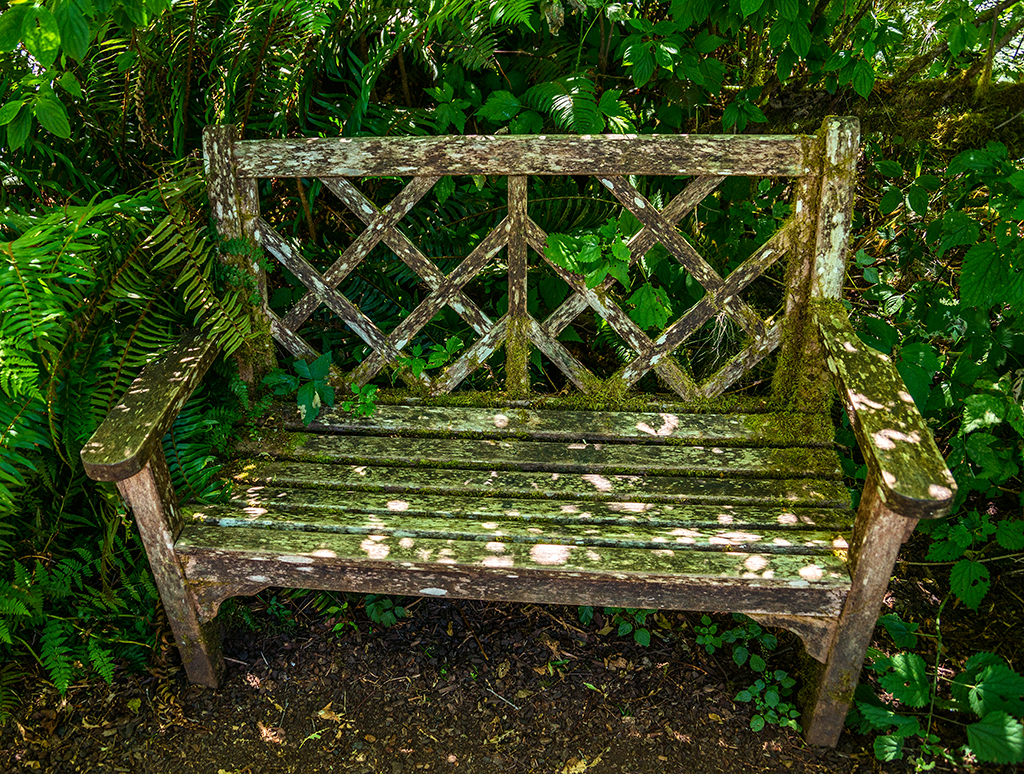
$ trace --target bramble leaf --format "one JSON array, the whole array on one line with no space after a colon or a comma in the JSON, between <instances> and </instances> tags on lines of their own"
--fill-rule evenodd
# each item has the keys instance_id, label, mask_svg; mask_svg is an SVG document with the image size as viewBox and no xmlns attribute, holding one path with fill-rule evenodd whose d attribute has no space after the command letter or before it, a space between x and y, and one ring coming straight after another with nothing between
<instances>
[{"instance_id":1,"label":"bramble leaf","mask_svg":"<svg viewBox=\"0 0 1024 774\"><path fill-rule=\"evenodd\" d=\"M1024 725L1002 711L987 714L981 721L967 726L966 732L971 750L980 761L1004 764L1024 763Z\"/></svg>"},{"instance_id":2,"label":"bramble leaf","mask_svg":"<svg viewBox=\"0 0 1024 774\"><path fill-rule=\"evenodd\" d=\"M988 569L982 563L963 558L953 567L950 577L950 585L954 594L969 607L976 610L982 599L988 591L990 586Z\"/></svg>"}]
</instances>

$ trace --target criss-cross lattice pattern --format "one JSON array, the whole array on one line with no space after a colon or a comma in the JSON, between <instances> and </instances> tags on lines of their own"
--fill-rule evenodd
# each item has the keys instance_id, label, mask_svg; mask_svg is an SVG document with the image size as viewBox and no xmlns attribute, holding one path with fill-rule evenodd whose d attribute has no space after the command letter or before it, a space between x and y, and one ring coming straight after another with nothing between
<instances>
[{"instance_id":1,"label":"criss-cross lattice pattern","mask_svg":"<svg viewBox=\"0 0 1024 774\"><path fill-rule=\"evenodd\" d=\"M301 281L308 290L286 314L272 322L276 338L297 357L316 353L296 332L322 303L335 312L373 351L350 375L355 384L365 384L396 359L445 305L454 309L479 338L433 382L425 373L416 378L433 393L450 392L513 336L520 335L546 355L575 386L586 393L609 388L628 388L653 369L674 392L687 399L713 397L725 390L781 343L782 320L765 321L739 294L786 253L790 226L785 226L725 278L719 275L675 226L725 178L721 175L696 178L661 211L622 176L600 177L600 182L643 226L628 242L632 267L658 242L705 288L705 296L652 340L613 298L614 279L610 277L598 288L588 288L582 278L546 258L547 233L527 214L527 177L509 176L508 213L447 276L398 227L399 222L440 178L436 176L415 177L388 205L379 209L345 177L322 178L322 183L367 226L322 275L260 216L254 229L259 243ZM428 296L388 335L336 289L379 242L384 244L406 263L431 291ZM559 341L560 333L588 308L603 318L635 355L634 359L603 383ZM670 356L710 319L723 313L731 318L749 337L745 347L701 385ZM532 248L571 289L569 297L541 323L526 311L526 247ZM493 262L503 248L507 248L509 311L494 321L465 293L466 285Z\"/></svg>"}]
</instances>

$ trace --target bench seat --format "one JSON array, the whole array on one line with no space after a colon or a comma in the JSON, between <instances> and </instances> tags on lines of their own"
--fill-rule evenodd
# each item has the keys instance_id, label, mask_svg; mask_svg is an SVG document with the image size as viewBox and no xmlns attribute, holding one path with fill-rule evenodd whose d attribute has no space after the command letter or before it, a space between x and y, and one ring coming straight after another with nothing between
<instances>
[{"instance_id":1,"label":"bench seat","mask_svg":"<svg viewBox=\"0 0 1024 774\"><path fill-rule=\"evenodd\" d=\"M851 582L845 558L853 517L837 456L822 433L827 427L817 416L602 412L388 405L366 420L326 414L308 432L294 426L270 440L261 438L243 445L232 467L233 486L228 504L184 506L184 528L175 546L190 582L200 584L204 618L212 619L223 596L253 592L268 585L318 587L365 593L393 593L538 602L550 601L552 583L559 583L559 601L570 604L837 616Z\"/></svg>"}]
</instances>

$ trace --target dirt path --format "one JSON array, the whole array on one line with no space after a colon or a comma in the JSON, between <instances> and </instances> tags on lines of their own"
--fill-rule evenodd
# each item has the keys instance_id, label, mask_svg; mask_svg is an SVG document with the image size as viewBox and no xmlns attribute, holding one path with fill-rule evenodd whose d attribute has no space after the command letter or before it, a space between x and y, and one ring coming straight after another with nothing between
<instances>
[{"instance_id":1,"label":"dirt path","mask_svg":"<svg viewBox=\"0 0 1024 774\"><path fill-rule=\"evenodd\" d=\"M45 685L26 686L16 719L0 731L0 771L268 774L272 772L398 774L425 772L600 774L607 772L829 772L905 771L903 765L878 764L862 738L846 733L837 751L807 748L795 732L770 726L757 734L750 729L751 706L732 699L753 677L749 670L737 670L724 650L710 656L694 640L695 615L670 614L663 620L675 633L641 648L631 638L599 633L603 620L583 628L573 608L427 600L411 604L411 616L386 629L369 623L361 612L340 621L313 613L308 598L284 602L268 595L272 615L240 605L230 617L225 647L230 667L227 682L219 692L187 685L177 668L154 669L154 674L120 674L112 687L100 682L73 686L64 701ZM799 644L783 636L772 667L795 671Z\"/></svg>"}]
</instances>

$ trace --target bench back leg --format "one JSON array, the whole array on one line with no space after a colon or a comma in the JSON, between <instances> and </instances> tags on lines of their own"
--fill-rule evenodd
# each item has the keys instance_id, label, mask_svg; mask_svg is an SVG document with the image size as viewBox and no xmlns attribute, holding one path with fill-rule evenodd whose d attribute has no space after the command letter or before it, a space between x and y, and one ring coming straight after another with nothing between
<instances>
[{"instance_id":1,"label":"bench back leg","mask_svg":"<svg viewBox=\"0 0 1024 774\"><path fill-rule=\"evenodd\" d=\"M870 643L901 544L909 537L917 523L917 519L906 517L893 511L882 501L873 475L869 475L858 511L850 553L852 587L839 617L835 634L824 665L815 664L817 675L807 675L810 680L805 693L803 711L805 738L809 744L834 747L842 730L858 681L867 648Z\"/></svg>"},{"instance_id":2,"label":"bench back leg","mask_svg":"<svg viewBox=\"0 0 1024 774\"><path fill-rule=\"evenodd\" d=\"M120 493L132 509L168 619L171 625L190 682L218 688L224 672L220 633L216 622L201 623L186 584L184 573L174 554L174 542L181 528L181 518L178 512L169 472L162 450L158 450L140 472L117 483Z\"/></svg>"}]
</instances>

